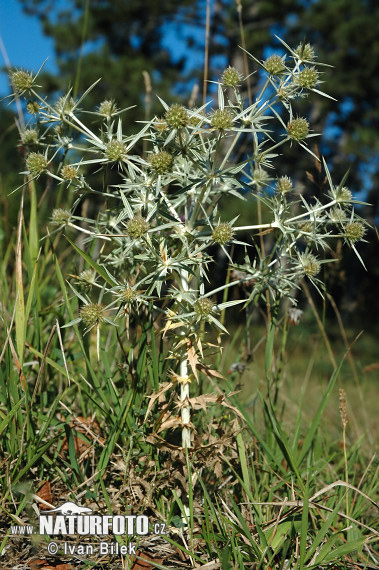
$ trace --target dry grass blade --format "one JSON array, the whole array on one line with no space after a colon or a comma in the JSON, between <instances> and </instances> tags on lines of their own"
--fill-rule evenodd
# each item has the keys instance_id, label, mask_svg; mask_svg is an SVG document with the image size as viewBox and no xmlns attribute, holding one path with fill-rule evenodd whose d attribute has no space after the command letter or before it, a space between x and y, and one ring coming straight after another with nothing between
<instances>
[{"instance_id":1,"label":"dry grass blade","mask_svg":"<svg viewBox=\"0 0 379 570\"><path fill-rule=\"evenodd\" d=\"M25 308L23 283L22 260L22 239L23 217L23 212L24 192L23 190L22 194L19 212L19 216L17 237L16 254L15 259L16 261L15 265L16 275L16 287L17 295L15 305L16 311L15 316L16 338L16 343L18 355L18 359L22 369L25 340ZM26 389L24 385L23 387L24 391Z\"/></svg>"},{"instance_id":2,"label":"dry grass blade","mask_svg":"<svg viewBox=\"0 0 379 570\"><path fill-rule=\"evenodd\" d=\"M313 501L318 497L324 494L333 488L337 486L342 486L350 489L355 491L355 492L360 494L362 496L378 509L379 509L379 507L377 503L367 495L361 491L361 490L354 486L349 483L342 480L339 480L325 487L313 495L310 499L310 501Z\"/></svg>"}]
</instances>

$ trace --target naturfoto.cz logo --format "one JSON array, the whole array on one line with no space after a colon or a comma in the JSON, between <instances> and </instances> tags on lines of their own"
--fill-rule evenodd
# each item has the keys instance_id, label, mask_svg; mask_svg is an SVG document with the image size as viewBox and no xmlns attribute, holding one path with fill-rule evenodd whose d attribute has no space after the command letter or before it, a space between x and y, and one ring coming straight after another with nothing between
<instances>
[{"instance_id":1,"label":"naturfoto.cz logo","mask_svg":"<svg viewBox=\"0 0 379 570\"><path fill-rule=\"evenodd\" d=\"M43 535L68 537L75 536L105 536L109 535L120 536L145 536L149 534L160 535L165 535L165 524L160 522L150 523L148 515L102 515L92 514L92 509L78 505L72 502L67 502L57 508L41 512L39 519L38 534ZM95 553L94 545L82 544L72 544L65 542L59 546L56 542L50 542L47 547L49 554L57 554L59 549L65 554L83 554L90 555ZM135 544L121 545L117 543L100 542L98 550L100 554L135 554ZM10 534L21 536L36 534L33 525L10 526Z\"/></svg>"}]
</instances>

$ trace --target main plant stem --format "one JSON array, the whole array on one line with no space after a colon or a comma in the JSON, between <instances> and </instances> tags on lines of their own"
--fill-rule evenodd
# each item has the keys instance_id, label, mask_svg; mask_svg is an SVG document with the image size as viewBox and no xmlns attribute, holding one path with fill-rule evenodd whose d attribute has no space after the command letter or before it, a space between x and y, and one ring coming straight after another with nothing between
<instances>
[{"instance_id":1,"label":"main plant stem","mask_svg":"<svg viewBox=\"0 0 379 570\"><path fill-rule=\"evenodd\" d=\"M181 410L182 430L182 448L191 448L191 443L190 436L191 434L189 425L190 423L190 408L188 405L184 405ZM188 375L188 365L187 360L185 357L180 364L180 375L183 379L181 384L180 399L181 402L184 402L189 399L189 382L187 381Z\"/></svg>"},{"instance_id":2,"label":"main plant stem","mask_svg":"<svg viewBox=\"0 0 379 570\"><path fill-rule=\"evenodd\" d=\"M182 433L182 447L187 449L191 447L191 442L190 435L191 437L190 424L190 405L183 405L181 409ZM180 363L180 375L181 379L180 390L180 401L184 403L189 400L189 391L188 368L188 361L186 355L184 355ZM185 271L181 271L181 283L183 291L184 292L188 291L189 287L188 272Z\"/></svg>"}]
</instances>

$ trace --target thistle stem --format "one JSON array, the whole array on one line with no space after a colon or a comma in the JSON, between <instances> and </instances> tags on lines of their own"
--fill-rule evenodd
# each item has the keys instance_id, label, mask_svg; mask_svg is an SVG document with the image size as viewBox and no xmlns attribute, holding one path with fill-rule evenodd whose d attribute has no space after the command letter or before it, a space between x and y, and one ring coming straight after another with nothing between
<instances>
[{"instance_id":1,"label":"thistle stem","mask_svg":"<svg viewBox=\"0 0 379 570\"><path fill-rule=\"evenodd\" d=\"M67 225L68 226L88 235L90 235L107 241L111 241L112 240L108 237L100 234L97 234L86 229L76 225L71 222L68 222Z\"/></svg>"},{"instance_id":2,"label":"thistle stem","mask_svg":"<svg viewBox=\"0 0 379 570\"><path fill-rule=\"evenodd\" d=\"M247 226L233 227L234 232L235 231L241 231L257 229L274 228L278 227L278 224L274 221L270 223L262 224Z\"/></svg>"},{"instance_id":3,"label":"thistle stem","mask_svg":"<svg viewBox=\"0 0 379 570\"><path fill-rule=\"evenodd\" d=\"M333 206L338 202L335 199L330 202L329 203L324 205L308 211L302 214L296 216L287 220L286 219L286 223L290 223L304 217L313 215L316 213L329 208Z\"/></svg>"},{"instance_id":4,"label":"thistle stem","mask_svg":"<svg viewBox=\"0 0 379 570\"><path fill-rule=\"evenodd\" d=\"M190 405L184 405L181 410L182 430L182 447L187 449L191 447L191 438L190 440L191 433L189 425L190 425ZM189 391L188 372L188 362L186 356L183 356L180 365L180 375L183 380L180 387L180 401L184 402L189 399ZM185 292L189 290L188 272L184 271L181 271L181 283L183 291Z\"/></svg>"}]
</instances>

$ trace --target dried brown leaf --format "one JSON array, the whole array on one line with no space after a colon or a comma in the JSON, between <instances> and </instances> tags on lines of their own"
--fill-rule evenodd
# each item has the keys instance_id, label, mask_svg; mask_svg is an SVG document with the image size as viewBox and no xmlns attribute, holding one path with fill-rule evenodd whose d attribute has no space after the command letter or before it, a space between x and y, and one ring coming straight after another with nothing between
<instances>
[{"instance_id":1,"label":"dried brown leaf","mask_svg":"<svg viewBox=\"0 0 379 570\"><path fill-rule=\"evenodd\" d=\"M194 409L202 409L206 411L207 404L214 403L216 403L219 397L211 394L205 394L203 395L188 399L188 404Z\"/></svg>"},{"instance_id":2,"label":"dried brown leaf","mask_svg":"<svg viewBox=\"0 0 379 570\"><path fill-rule=\"evenodd\" d=\"M161 383L159 390L151 395L149 398L150 399L147 410L145 416L144 420L145 422L153 406L157 399L159 399L160 401L161 396L170 388L173 386L173 382L166 382L162 384Z\"/></svg>"},{"instance_id":3,"label":"dried brown leaf","mask_svg":"<svg viewBox=\"0 0 379 570\"><path fill-rule=\"evenodd\" d=\"M177 427L181 425L181 418L178 416L171 416L170 418L162 422L159 428L158 433L166 429L176 428Z\"/></svg>"},{"instance_id":4,"label":"dried brown leaf","mask_svg":"<svg viewBox=\"0 0 379 570\"><path fill-rule=\"evenodd\" d=\"M197 365L197 367L198 369L209 377L212 378L219 378L223 379L224 378L222 374L217 371L212 369L208 366L204 364L201 363Z\"/></svg>"},{"instance_id":5,"label":"dried brown leaf","mask_svg":"<svg viewBox=\"0 0 379 570\"><path fill-rule=\"evenodd\" d=\"M213 465L214 473L216 476L216 477L221 479L222 475L222 468L221 461L217 460L214 465L214 467Z\"/></svg>"},{"instance_id":6,"label":"dried brown leaf","mask_svg":"<svg viewBox=\"0 0 379 570\"><path fill-rule=\"evenodd\" d=\"M199 380L196 368L197 367L199 363L199 359L197 354L195 348L191 342L188 342L187 345L188 346L187 353L188 360L189 362L194 375L195 375L197 381Z\"/></svg>"},{"instance_id":7,"label":"dried brown leaf","mask_svg":"<svg viewBox=\"0 0 379 570\"><path fill-rule=\"evenodd\" d=\"M222 405L227 408L232 410L235 414L243 420L245 420L244 416L241 413L235 406L233 406L226 401L228 400L225 400L221 402L221 406Z\"/></svg>"},{"instance_id":8,"label":"dried brown leaf","mask_svg":"<svg viewBox=\"0 0 379 570\"><path fill-rule=\"evenodd\" d=\"M46 560L38 559L34 559L28 562L31 570L39 570L43 567L46 566L47 562Z\"/></svg>"},{"instance_id":9,"label":"dried brown leaf","mask_svg":"<svg viewBox=\"0 0 379 570\"><path fill-rule=\"evenodd\" d=\"M44 481L37 494L37 496L48 503L52 504L52 500L51 487L50 482L46 481ZM43 503L37 503L39 508L46 508Z\"/></svg>"},{"instance_id":10,"label":"dried brown leaf","mask_svg":"<svg viewBox=\"0 0 379 570\"><path fill-rule=\"evenodd\" d=\"M34 559L28 562L30 569L31 570L74 570L74 566L70 564L64 563L52 564L42 559Z\"/></svg>"},{"instance_id":11,"label":"dried brown leaf","mask_svg":"<svg viewBox=\"0 0 379 570\"><path fill-rule=\"evenodd\" d=\"M137 555L138 559L133 562L131 568L131 570L150 570L154 568L154 567L150 562L154 564L162 564L164 559L160 558L152 557L145 553L141 553L140 551L137 551Z\"/></svg>"},{"instance_id":12,"label":"dried brown leaf","mask_svg":"<svg viewBox=\"0 0 379 570\"><path fill-rule=\"evenodd\" d=\"M91 446L91 444L76 435L73 435L73 438L76 456L79 457L84 453L88 451L88 450ZM69 444L66 436L63 440L62 446L60 452L61 457L66 457L68 452Z\"/></svg>"}]
</instances>

